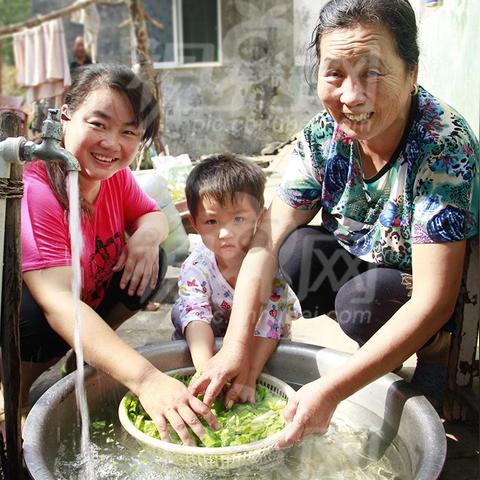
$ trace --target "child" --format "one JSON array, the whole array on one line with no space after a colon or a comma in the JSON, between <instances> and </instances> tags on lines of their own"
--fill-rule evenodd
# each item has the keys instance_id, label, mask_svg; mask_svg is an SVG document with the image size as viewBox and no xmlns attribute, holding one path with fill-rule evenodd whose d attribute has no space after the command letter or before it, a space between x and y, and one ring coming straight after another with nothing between
<instances>
[{"instance_id":1,"label":"child","mask_svg":"<svg viewBox=\"0 0 480 480\"><path fill-rule=\"evenodd\" d=\"M235 284L242 263L264 210L264 199L265 175L258 166L249 161L230 154L223 154L209 157L196 166L189 175L186 184L186 196L192 224L201 237L203 244L197 246L183 264L179 281L179 297L172 310L172 320L175 327L174 339L185 338L189 346L194 366L199 372L214 353L214 337L225 335L232 306ZM300 305L294 293L283 280L276 278L273 283L271 296L257 323L251 351L255 352L246 386L254 388L256 380L280 338L288 338L291 320L301 317Z\"/></svg>"}]
</instances>

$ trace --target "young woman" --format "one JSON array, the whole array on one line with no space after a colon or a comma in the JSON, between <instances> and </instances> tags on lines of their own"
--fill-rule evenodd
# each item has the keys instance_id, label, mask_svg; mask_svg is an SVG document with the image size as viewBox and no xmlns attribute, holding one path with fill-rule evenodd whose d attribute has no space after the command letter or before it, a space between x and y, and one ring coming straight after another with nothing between
<instances>
[{"instance_id":1,"label":"young woman","mask_svg":"<svg viewBox=\"0 0 480 480\"><path fill-rule=\"evenodd\" d=\"M187 431L187 424L200 438L204 431L196 415L201 415L213 426L216 422L208 407L188 392L181 383L160 372L121 339L114 330L148 300L142 297L148 286L155 289L159 272L159 246L168 233L167 220L154 201L141 191L128 168L141 145L150 142L158 131L159 115L157 103L145 84L125 66L95 64L83 67L75 72L72 85L66 93L62 113L64 132L64 145L77 159L81 167L79 182L82 207L82 231L84 246L81 260L83 276L81 312L83 316L82 340L85 360L91 365L108 373L136 394L157 425L162 438L168 440L167 421L171 423L186 445L193 443ZM22 236L24 289L21 310L22 399L26 403L30 386L43 371L58 360L73 345L74 313L71 286L72 275L64 168L58 164L38 161L27 167L24 174L25 192L22 203Z\"/></svg>"}]
</instances>

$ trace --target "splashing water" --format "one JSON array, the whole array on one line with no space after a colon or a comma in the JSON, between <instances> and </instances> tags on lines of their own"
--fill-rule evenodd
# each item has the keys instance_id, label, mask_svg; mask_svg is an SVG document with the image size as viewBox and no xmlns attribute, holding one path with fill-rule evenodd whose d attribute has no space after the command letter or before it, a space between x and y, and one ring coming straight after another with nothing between
<instances>
[{"instance_id":1,"label":"splashing water","mask_svg":"<svg viewBox=\"0 0 480 480\"><path fill-rule=\"evenodd\" d=\"M76 353L77 368L75 380L75 389L77 405L80 413L81 423L81 453L82 471L81 478L88 480L94 480L95 478L92 448L90 444L89 433L90 420L84 381L84 368L83 349L81 341L81 336L82 320L80 299L82 278L80 261L83 242L81 233L80 214L80 202L78 178L78 171L72 171L68 173L67 182L68 186L69 208L69 228L71 243L71 251L73 278L72 281L72 291L74 303L75 322L74 337L74 349Z\"/></svg>"}]
</instances>

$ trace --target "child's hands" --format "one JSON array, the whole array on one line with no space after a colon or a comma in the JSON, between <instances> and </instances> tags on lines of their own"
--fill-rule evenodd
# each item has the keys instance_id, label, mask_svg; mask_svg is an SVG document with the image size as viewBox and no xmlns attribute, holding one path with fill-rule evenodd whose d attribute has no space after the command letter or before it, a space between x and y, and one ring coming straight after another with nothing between
<instances>
[{"instance_id":1,"label":"child's hands","mask_svg":"<svg viewBox=\"0 0 480 480\"><path fill-rule=\"evenodd\" d=\"M227 392L225 398L225 404L228 405L233 402L250 403L255 403L256 382L263 370L265 364L278 344L278 340L256 336L252 338L251 351L249 358L250 361L244 364L242 369L232 383L231 387Z\"/></svg>"},{"instance_id":2,"label":"child's hands","mask_svg":"<svg viewBox=\"0 0 480 480\"><path fill-rule=\"evenodd\" d=\"M232 383L228 383L223 387L224 399L224 403L227 409L232 407L234 403L255 403L256 377L254 378L247 369L239 373Z\"/></svg>"},{"instance_id":3,"label":"child's hands","mask_svg":"<svg viewBox=\"0 0 480 480\"><path fill-rule=\"evenodd\" d=\"M224 345L207 363L204 367L200 377L190 383L189 389L192 394L197 395L205 392L204 401L209 406L220 393L225 385L231 381L233 385L238 378L238 385L245 385L248 374L247 349L240 345L232 344L228 346ZM235 398L229 398L230 389L226 397L226 405L230 399L235 401Z\"/></svg>"},{"instance_id":4,"label":"child's hands","mask_svg":"<svg viewBox=\"0 0 480 480\"><path fill-rule=\"evenodd\" d=\"M249 372L248 376L245 382L243 382L237 376L237 379L232 385L228 392L228 399L226 399L226 406L227 404L230 408L234 401L241 403L255 403L256 399L256 383L257 377Z\"/></svg>"}]
</instances>

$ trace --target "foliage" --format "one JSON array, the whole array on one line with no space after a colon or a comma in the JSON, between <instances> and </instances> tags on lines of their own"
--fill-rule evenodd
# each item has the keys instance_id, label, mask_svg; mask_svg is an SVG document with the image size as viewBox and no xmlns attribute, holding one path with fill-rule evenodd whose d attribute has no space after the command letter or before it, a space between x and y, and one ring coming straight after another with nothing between
<instances>
[{"instance_id":1,"label":"foliage","mask_svg":"<svg viewBox=\"0 0 480 480\"><path fill-rule=\"evenodd\" d=\"M2 76L0 84L2 88L1 93L11 96L15 96L24 97L25 93L25 89L17 85L16 80L16 68L12 65L6 65L4 64L1 70Z\"/></svg>"},{"instance_id":2,"label":"foliage","mask_svg":"<svg viewBox=\"0 0 480 480\"><path fill-rule=\"evenodd\" d=\"M32 16L32 0L0 0L0 25L4 26L27 20ZM5 38L0 41L0 58L3 58L3 62L10 65L13 65L13 59L12 38Z\"/></svg>"},{"instance_id":3,"label":"foliage","mask_svg":"<svg viewBox=\"0 0 480 480\"><path fill-rule=\"evenodd\" d=\"M236 404L230 409L226 409L222 399L217 398L211 408L221 427L215 432L202 420L204 426L207 433L202 440L195 437L198 446L215 447L222 447L246 444L263 439L281 430L285 425L285 421L281 413L287 402L282 398L272 393L265 386L257 385L255 404ZM160 438L157 428L143 408L137 397L129 393L125 405L128 416L134 425L144 433L155 438ZM182 443L175 431L169 425L169 432L172 442L178 444Z\"/></svg>"}]
</instances>

